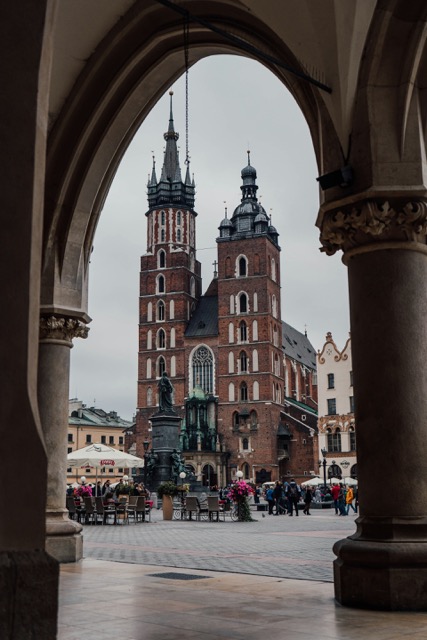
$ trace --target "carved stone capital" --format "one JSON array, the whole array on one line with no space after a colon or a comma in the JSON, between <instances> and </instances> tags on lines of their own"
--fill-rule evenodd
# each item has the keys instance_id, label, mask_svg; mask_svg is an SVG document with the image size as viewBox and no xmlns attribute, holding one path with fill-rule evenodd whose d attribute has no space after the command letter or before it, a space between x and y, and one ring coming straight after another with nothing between
<instances>
[{"instance_id":1,"label":"carved stone capital","mask_svg":"<svg viewBox=\"0 0 427 640\"><path fill-rule=\"evenodd\" d=\"M427 227L427 199L415 198L409 201L396 198L394 201L392 198L387 200L383 199L362 200L340 209L326 212L322 220L320 238L322 250L329 255L333 255L339 250L345 252L360 246L385 242L411 242L426 245Z\"/></svg>"},{"instance_id":2,"label":"carved stone capital","mask_svg":"<svg viewBox=\"0 0 427 640\"><path fill-rule=\"evenodd\" d=\"M58 317L51 315L53 316L42 316L40 319L40 340L50 340L71 342L74 337L87 338L89 329L85 324L74 318Z\"/></svg>"}]
</instances>

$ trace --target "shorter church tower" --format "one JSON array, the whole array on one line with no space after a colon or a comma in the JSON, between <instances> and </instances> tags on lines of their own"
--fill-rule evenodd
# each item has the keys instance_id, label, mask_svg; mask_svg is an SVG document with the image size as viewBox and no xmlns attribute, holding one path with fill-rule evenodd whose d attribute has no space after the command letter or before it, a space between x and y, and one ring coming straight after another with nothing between
<instances>
[{"instance_id":1,"label":"shorter church tower","mask_svg":"<svg viewBox=\"0 0 427 640\"><path fill-rule=\"evenodd\" d=\"M218 251L218 316L219 336L218 353L219 421L227 450L231 452L230 467L243 470L245 479L254 478L258 482L277 477L276 469L272 469L272 461L277 459L277 432L284 399L282 361L282 325L280 317L280 251L277 232L257 198L256 171L251 165L248 151L248 165L242 169L241 201L230 220L226 216L219 226Z\"/></svg>"}]
</instances>

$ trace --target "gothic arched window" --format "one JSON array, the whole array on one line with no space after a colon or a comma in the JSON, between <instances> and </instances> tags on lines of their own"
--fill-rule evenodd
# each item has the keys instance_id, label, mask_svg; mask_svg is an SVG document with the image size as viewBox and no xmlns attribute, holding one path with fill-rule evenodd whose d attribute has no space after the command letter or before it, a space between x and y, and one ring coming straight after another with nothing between
<instances>
[{"instance_id":1,"label":"gothic arched window","mask_svg":"<svg viewBox=\"0 0 427 640\"><path fill-rule=\"evenodd\" d=\"M158 268L165 268L166 264L166 254L164 250L160 250L158 253Z\"/></svg>"},{"instance_id":2,"label":"gothic arched window","mask_svg":"<svg viewBox=\"0 0 427 640\"><path fill-rule=\"evenodd\" d=\"M166 335L164 330L162 329L161 328L158 332L157 337L157 347L158 349L162 349L166 348Z\"/></svg>"},{"instance_id":3,"label":"gothic arched window","mask_svg":"<svg viewBox=\"0 0 427 640\"><path fill-rule=\"evenodd\" d=\"M242 277L247 275L247 260L245 256L241 256L238 260L238 275Z\"/></svg>"},{"instance_id":4,"label":"gothic arched window","mask_svg":"<svg viewBox=\"0 0 427 640\"><path fill-rule=\"evenodd\" d=\"M193 387L197 384L202 388L205 393L213 393L213 355L210 349L205 346L199 346L193 354L191 365L192 367Z\"/></svg>"},{"instance_id":5,"label":"gothic arched window","mask_svg":"<svg viewBox=\"0 0 427 640\"><path fill-rule=\"evenodd\" d=\"M163 301L159 301L157 305L157 320L160 321L164 321L165 319L165 305Z\"/></svg>"},{"instance_id":6,"label":"gothic arched window","mask_svg":"<svg viewBox=\"0 0 427 640\"><path fill-rule=\"evenodd\" d=\"M245 321L241 321L240 325L239 326L239 332L240 342L246 342L248 338L247 337L247 326Z\"/></svg>"},{"instance_id":7,"label":"gothic arched window","mask_svg":"<svg viewBox=\"0 0 427 640\"><path fill-rule=\"evenodd\" d=\"M244 382L242 382L240 386L240 400L243 401L247 401L248 399L248 388L246 383Z\"/></svg>"},{"instance_id":8,"label":"gothic arched window","mask_svg":"<svg viewBox=\"0 0 427 640\"><path fill-rule=\"evenodd\" d=\"M152 406L152 388L150 387L148 387L147 392L147 406Z\"/></svg>"},{"instance_id":9,"label":"gothic arched window","mask_svg":"<svg viewBox=\"0 0 427 640\"><path fill-rule=\"evenodd\" d=\"M177 229L177 242L181 242L181 229Z\"/></svg>"},{"instance_id":10,"label":"gothic arched window","mask_svg":"<svg viewBox=\"0 0 427 640\"><path fill-rule=\"evenodd\" d=\"M158 377L161 377L166 370L166 363L164 358L163 356L158 359Z\"/></svg>"},{"instance_id":11,"label":"gothic arched window","mask_svg":"<svg viewBox=\"0 0 427 640\"><path fill-rule=\"evenodd\" d=\"M163 275L159 275L157 281L157 292L160 293L164 293L165 291L165 279Z\"/></svg>"},{"instance_id":12,"label":"gothic arched window","mask_svg":"<svg viewBox=\"0 0 427 640\"><path fill-rule=\"evenodd\" d=\"M249 448L249 439L247 438L243 438L242 441L242 449L244 450L248 450Z\"/></svg>"},{"instance_id":13,"label":"gothic arched window","mask_svg":"<svg viewBox=\"0 0 427 640\"><path fill-rule=\"evenodd\" d=\"M250 413L250 426L254 428L257 426L257 414L255 410L252 410Z\"/></svg>"},{"instance_id":14,"label":"gothic arched window","mask_svg":"<svg viewBox=\"0 0 427 640\"><path fill-rule=\"evenodd\" d=\"M161 225L165 225L165 211L161 211Z\"/></svg>"},{"instance_id":15,"label":"gothic arched window","mask_svg":"<svg viewBox=\"0 0 427 640\"><path fill-rule=\"evenodd\" d=\"M239 356L240 366L240 372L247 372L248 370L248 362L247 355L245 351L241 351Z\"/></svg>"},{"instance_id":16,"label":"gothic arched window","mask_svg":"<svg viewBox=\"0 0 427 640\"><path fill-rule=\"evenodd\" d=\"M247 313L248 309L248 299L246 294L245 293L241 293L239 297L239 312L242 313Z\"/></svg>"}]
</instances>

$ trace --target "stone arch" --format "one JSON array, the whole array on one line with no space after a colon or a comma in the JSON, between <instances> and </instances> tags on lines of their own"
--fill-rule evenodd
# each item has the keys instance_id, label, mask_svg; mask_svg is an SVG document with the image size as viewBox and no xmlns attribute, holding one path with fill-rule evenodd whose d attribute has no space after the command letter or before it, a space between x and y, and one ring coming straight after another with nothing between
<instances>
[{"instance_id":1,"label":"stone arch","mask_svg":"<svg viewBox=\"0 0 427 640\"><path fill-rule=\"evenodd\" d=\"M61 294L66 307L86 310L88 265L95 231L105 199L121 158L138 128L168 85L184 71L184 57L177 54L182 45L182 24L179 18L171 21L170 11L159 5L137 12L129 10L106 36L85 67L51 133L47 157L42 304L50 304L55 296ZM341 148L323 101L316 99L320 89L307 83L297 83L282 68L274 67L274 73L285 85L298 103L309 126L316 155L320 159L322 134L328 136L328 160L339 166L341 162ZM266 24L253 18L236 4L225 6L218 2L216 24L226 30L231 19L234 25L233 32L244 40L245 36L264 52L274 40L270 53L304 74L304 69L298 59L284 42L279 42ZM195 62L210 54L214 45L217 53L243 53L236 45L203 26L190 24L191 59ZM210 15L217 2L213 0L199 8L198 13ZM151 52L156 49L157 72L152 74ZM155 20L147 19L147 13L157 16ZM273 71L273 65L263 60L264 64ZM73 282L73 287L65 287L66 282Z\"/></svg>"}]
</instances>

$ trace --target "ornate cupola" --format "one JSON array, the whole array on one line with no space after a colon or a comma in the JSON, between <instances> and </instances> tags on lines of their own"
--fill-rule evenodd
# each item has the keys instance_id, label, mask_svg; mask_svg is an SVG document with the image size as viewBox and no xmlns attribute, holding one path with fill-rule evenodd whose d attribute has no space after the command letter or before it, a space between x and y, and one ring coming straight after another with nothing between
<instances>
[{"instance_id":1,"label":"ornate cupola","mask_svg":"<svg viewBox=\"0 0 427 640\"><path fill-rule=\"evenodd\" d=\"M190 176L189 164L187 165L185 181L182 180L177 143L179 135L174 128L172 101L173 92L171 90L170 95L170 114L168 130L164 135L166 145L164 155L163 165L159 182L157 180L154 159L152 172L147 187L148 203L150 209L170 206L177 207L184 207L193 209L195 200L195 186L194 181Z\"/></svg>"},{"instance_id":2,"label":"ornate cupola","mask_svg":"<svg viewBox=\"0 0 427 640\"><path fill-rule=\"evenodd\" d=\"M219 226L220 236L217 240L235 240L256 235L266 235L278 246L278 235L277 230L270 226L270 222L266 212L257 198L257 193L258 187L256 183L257 175L256 169L250 163L250 153L248 150L248 164L241 171L242 182L241 189L242 195L241 202L235 209L231 220L227 219L227 214Z\"/></svg>"}]
</instances>

